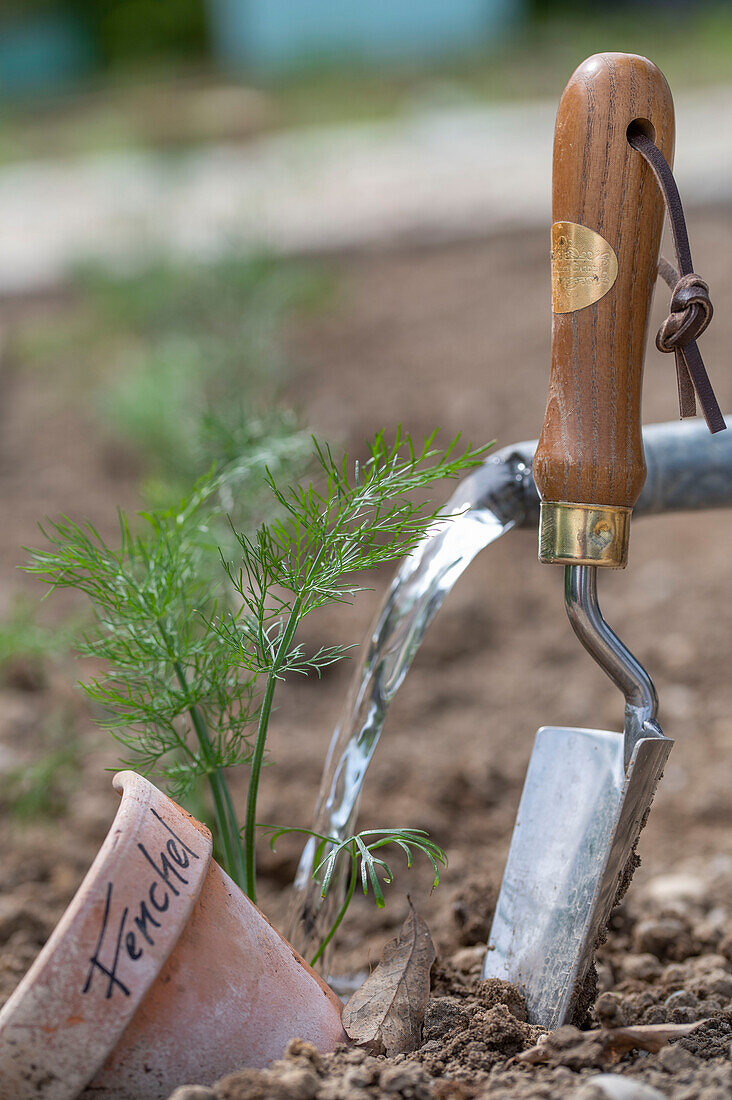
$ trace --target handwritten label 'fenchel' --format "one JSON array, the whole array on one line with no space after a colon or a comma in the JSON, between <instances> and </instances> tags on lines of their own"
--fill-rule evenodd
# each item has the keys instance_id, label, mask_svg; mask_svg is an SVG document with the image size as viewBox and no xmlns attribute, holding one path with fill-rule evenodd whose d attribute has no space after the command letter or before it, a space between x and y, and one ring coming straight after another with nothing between
<instances>
[{"instance_id":1,"label":"handwritten label 'fenchel'","mask_svg":"<svg viewBox=\"0 0 732 1100\"><path fill-rule=\"evenodd\" d=\"M137 842L140 855L140 892L135 898L119 897L113 879L107 883L105 902L97 940L82 990L84 995L101 985L106 999L111 999L114 995L130 997L135 964L156 945L156 938L169 920L191 879L189 868L201 858L163 819L153 808L148 808L163 830L155 829L158 836L156 844Z\"/></svg>"}]
</instances>

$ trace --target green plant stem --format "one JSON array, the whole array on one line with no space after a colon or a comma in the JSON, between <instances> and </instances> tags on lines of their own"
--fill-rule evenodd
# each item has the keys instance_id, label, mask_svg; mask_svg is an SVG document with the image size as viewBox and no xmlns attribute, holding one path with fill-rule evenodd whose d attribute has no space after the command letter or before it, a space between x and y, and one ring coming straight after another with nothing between
<instances>
[{"instance_id":1,"label":"green plant stem","mask_svg":"<svg viewBox=\"0 0 732 1100\"><path fill-rule=\"evenodd\" d=\"M351 874L347 892L343 903L328 933L322 941L315 954L311 960L309 965L314 966L323 954L328 945L331 941L343 919L349 907L354 894L357 881L357 859L352 855L352 863Z\"/></svg>"},{"instance_id":2,"label":"green plant stem","mask_svg":"<svg viewBox=\"0 0 732 1100\"><path fill-rule=\"evenodd\" d=\"M244 889L250 899L256 903L256 855L255 850L257 805L258 791L264 757L268 728L276 685L280 668L288 652L300 619L302 600L299 596L292 605L285 629L280 640L272 663L268 671L264 694L259 716L256 741L250 764L250 773L244 829Z\"/></svg>"},{"instance_id":3,"label":"green plant stem","mask_svg":"<svg viewBox=\"0 0 732 1100\"><path fill-rule=\"evenodd\" d=\"M212 794L217 822L217 827L221 840L228 872L237 884L242 888L245 881L245 872L239 835L228 785L222 771L213 764L212 746L205 723L199 709L193 704L189 709L191 719L208 766L206 774Z\"/></svg>"},{"instance_id":4,"label":"green plant stem","mask_svg":"<svg viewBox=\"0 0 732 1100\"><path fill-rule=\"evenodd\" d=\"M235 857L235 867L236 873L231 876L243 890L245 879L245 870L244 857L241 839L241 834L229 787L223 772L219 769L216 773L220 779L222 795L226 806L228 825L228 833Z\"/></svg>"},{"instance_id":5,"label":"green plant stem","mask_svg":"<svg viewBox=\"0 0 732 1100\"><path fill-rule=\"evenodd\" d=\"M241 845L231 797L226 780L221 770L215 766L213 749L204 718L196 704L190 703L188 708L192 723L207 765L207 777L212 795L217 825L217 831L221 841L227 871L238 885L243 888L245 875ZM173 660L174 671L182 690L188 695L188 685L185 673L179 661ZM169 638L163 625L159 624L162 636L169 646Z\"/></svg>"}]
</instances>

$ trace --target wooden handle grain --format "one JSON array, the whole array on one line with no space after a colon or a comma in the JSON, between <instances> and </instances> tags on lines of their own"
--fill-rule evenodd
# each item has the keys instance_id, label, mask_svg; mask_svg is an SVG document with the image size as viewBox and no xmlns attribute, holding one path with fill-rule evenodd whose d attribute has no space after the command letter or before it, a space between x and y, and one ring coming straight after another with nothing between
<instances>
[{"instance_id":1,"label":"wooden handle grain","mask_svg":"<svg viewBox=\"0 0 732 1100\"><path fill-rule=\"evenodd\" d=\"M641 385L649 312L657 270L664 201L648 166L626 141L629 124L639 124L652 136L670 164L673 155L674 119L672 98L666 80L656 66L643 57L618 53L593 55L574 72L562 96L556 121L553 166L553 263L554 307L568 310L553 313L551 372L547 410L534 461L534 478L543 500L602 506L633 507L645 479L641 429ZM579 246L573 239L579 225L602 237L593 251L579 233ZM605 241L616 255L618 273L608 290L601 292L610 279L612 258ZM586 305L586 299L602 292L602 296Z\"/></svg>"}]
</instances>

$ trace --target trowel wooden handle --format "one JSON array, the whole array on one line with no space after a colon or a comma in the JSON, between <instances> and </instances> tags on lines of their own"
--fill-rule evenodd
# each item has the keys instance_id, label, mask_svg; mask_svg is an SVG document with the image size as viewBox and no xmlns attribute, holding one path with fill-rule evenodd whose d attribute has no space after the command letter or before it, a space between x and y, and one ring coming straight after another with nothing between
<instances>
[{"instance_id":1,"label":"trowel wooden handle","mask_svg":"<svg viewBox=\"0 0 732 1100\"><path fill-rule=\"evenodd\" d=\"M674 118L671 94L662 73L644 57L617 53L591 56L574 72L562 96L556 121L553 167L552 282L553 323L550 389L544 423L534 461L534 476L543 501L589 506L595 509L631 509L645 480L640 411L643 362L652 292L656 276L664 209L662 196L645 161L627 142L628 127L639 126L652 136L670 163L673 155ZM604 560L584 545L568 554L543 559L621 566L625 561Z\"/></svg>"}]
</instances>

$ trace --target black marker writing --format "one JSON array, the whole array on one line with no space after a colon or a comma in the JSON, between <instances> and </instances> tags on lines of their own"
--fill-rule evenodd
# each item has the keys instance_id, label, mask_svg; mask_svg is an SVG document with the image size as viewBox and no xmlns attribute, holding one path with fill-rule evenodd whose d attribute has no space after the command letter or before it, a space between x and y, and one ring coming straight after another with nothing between
<instances>
[{"instance_id":1,"label":"black marker writing","mask_svg":"<svg viewBox=\"0 0 732 1100\"><path fill-rule=\"evenodd\" d=\"M125 905L118 919L112 917L114 882L108 882L101 926L82 992L89 993L95 973L99 971L108 979L105 999L111 999L114 989L118 989L126 996L130 996L130 989L117 974L121 959L126 957L134 963L144 955L145 946L154 947L156 930L162 928L171 904L171 897L180 897L180 886L188 886L189 880L181 872L191 866L191 860L200 860L200 856L182 840L151 806L150 812L171 836L157 855L153 856L142 842L136 845L157 877L143 887L143 896L134 906ZM105 964L101 959L110 924L116 924L116 936L108 938L114 943L111 963ZM130 929L125 934L130 908L137 912L132 921L136 931Z\"/></svg>"},{"instance_id":2,"label":"black marker writing","mask_svg":"<svg viewBox=\"0 0 732 1100\"><path fill-rule=\"evenodd\" d=\"M125 996L130 996L130 990L116 975L119 958L121 940L128 913L128 907L124 908L119 925L113 961L111 970L100 962L99 956L104 940L109 918L113 889L113 882L108 882L101 928L94 953L90 960L90 966L82 992L85 995L89 990L95 970L101 971L109 980L105 997L110 1000L114 986L118 986Z\"/></svg>"}]
</instances>

